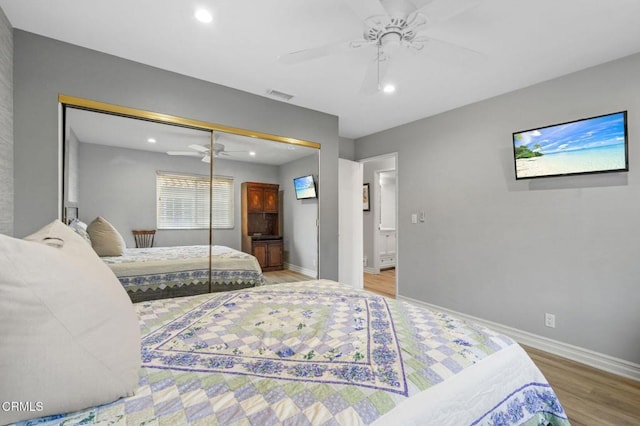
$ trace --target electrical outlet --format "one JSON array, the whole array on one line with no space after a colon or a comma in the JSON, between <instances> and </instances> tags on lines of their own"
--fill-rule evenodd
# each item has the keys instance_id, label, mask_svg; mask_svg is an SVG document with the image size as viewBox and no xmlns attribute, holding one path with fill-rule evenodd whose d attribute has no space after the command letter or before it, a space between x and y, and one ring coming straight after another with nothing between
<instances>
[{"instance_id":1,"label":"electrical outlet","mask_svg":"<svg viewBox=\"0 0 640 426\"><path fill-rule=\"evenodd\" d=\"M555 315L550 313L545 313L545 326L552 328L555 328Z\"/></svg>"}]
</instances>

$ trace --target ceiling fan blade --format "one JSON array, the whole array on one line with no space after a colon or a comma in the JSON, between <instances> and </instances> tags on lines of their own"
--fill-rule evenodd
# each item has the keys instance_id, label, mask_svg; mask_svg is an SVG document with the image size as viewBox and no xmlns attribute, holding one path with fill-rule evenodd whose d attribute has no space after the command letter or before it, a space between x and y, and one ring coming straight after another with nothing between
<instances>
[{"instance_id":1,"label":"ceiling fan blade","mask_svg":"<svg viewBox=\"0 0 640 426\"><path fill-rule=\"evenodd\" d=\"M202 156L199 153L191 151L168 151L167 153L168 155L181 156L192 156L198 157Z\"/></svg>"},{"instance_id":2,"label":"ceiling fan blade","mask_svg":"<svg viewBox=\"0 0 640 426\"><path fill-rule=\"evenodd\" d=\"M417 9L415 10L419 10L421 9L429 4L430 4L438 0L409 0L414 6Z\"/></svg>"},{"instance_id":3,"label":"ceiling fan blade","mask_svg":"<svg viewBox=\"0 0 640 426\"><path fill-rule=\"evenodd\" d=\"M332 43L323 46L291 52L283 55L278 58L279 62L286 64L295 64L334 54L343 52L349 50L350 46L349 41L340 41Z\"/></svg>"},{"instance_id":4,"label":"ceiling fan blade","mask_svg":"<svg viewBox=\"0 0 640 426\"><path fill-rule=\"evenodd\" d=\"M384 9L387 15L391 17L406 17L417 10L416 6L409 0L379 0L381 5Z\"/></svg>"},{"instance_id":5,"label":"ceiling fan blade","mask_svg":"<svg viewBox=\"0 0 640 426\"><path fill-rule=\"evenodd\" d=\"M480 59L486 57L483 53L471 48L451 42L436 38L421 35L414 38L413 44L417 45L421 45L424 47L443 50L444 49L452 51L456 51L457 54L470 58ZM421 50L421 48L415 50Z\"/></svg>"},{"instance_id":6,"label":"ceiling fan blade","mask_svg":"<svg viewBox=\"0 0 640 426\"><path fill-rule=\"evenodd\" d=\"M384 78L386 74L390 60L388 57L384 57L381 61L377 56L373 61L371 61L365 72L365 74L359 93L363 95L371 95L379 92L381 89L380 85L383 84Z\"/></svg>"},{"instance_id":7,"label":"ceiling fan blade","mask_svg":"<svg viewBox=\"0 0 640 426\"><path fill-rule=\"evenodd\" d=\"M417 5L419 10L427 16L428 20L428 27L439 22L444 21L469 10L479 5L482 0L438 0L432 1L410 0ZM423 4L420 7L419 4Z\"/></svg>"},{"instance_id":8,"label":"ceiling fan blade","mask_svg":"<svg viewBox=\"0 0 640 426\"><path fill-rule=\"evenodd\" d=\"M211 157L209 155L205 155L202 159L201 161L206 163L210 163L211 161Z\"/></svg>"},{"instance_id":9,"label":"ceiling fan blade","mask_svg":"<svg viewBox=\"0 0 640 426\"><path fill-rule=\"evenodd\" d=\"M188 146L190 148L200 152L208 152L210 148L195 144L192 144Z\"/></svg>"},{"instance_id":10,"label":"ceiling fan blade","mask_svg":"<svg viewBox=\"0 0 640 426\"><path fill-rule=\"evenodd\" d=\"M377 15L383 15L387 13L382 5L380 0L344 0L348 7L353 11L360 21L365 21L369 17Z\"/></svg>"}]
</instances>

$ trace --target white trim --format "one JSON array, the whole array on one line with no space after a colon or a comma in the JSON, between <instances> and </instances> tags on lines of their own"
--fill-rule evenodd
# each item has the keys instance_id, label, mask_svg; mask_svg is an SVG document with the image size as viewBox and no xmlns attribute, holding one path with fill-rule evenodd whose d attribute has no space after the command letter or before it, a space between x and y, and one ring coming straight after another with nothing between
<instances>
[{"instance_id":1,"label":"white trim","mask_svg":"<svg viewBox=\"0 0 640 426\"><path fill-rule=\"evenodd\" d=\"M397 299L401 300L456 316L479 324L509 336L519 343L581 363L602 370L638 381L640 381L640 364L635 363L590 350L541 336L504 325L472 316L403 296L398 295Z\"/></svg>"},{"instance_id":2,"label":"white trim","mask_svg":"<svg viewBox=\"0 0 640 426\"><path fill-rule=\"evenodd\" d=\"M375 267L364 267L364 273L375 274L380 274L380 269Z\"/></svg>"},{"instance_id":3,"label":"white trim","mask_svg":"<svg viewBox=\"0 0 640 426\"><path fill-rule=\"evenodd\" d=\"M64 108L62 104L58 102L58 177L57 212L57 216L59 220L63 220L64 203L63 198L64 172Z\"/></svg>"},{"instance_id":4,"label":"white trim","mask_svg":"<svg viewBox=\"0 0 640 426\"><path fill-rule=\"evenodd\" d=\"M318 278L318 274L316 270L300 267L302 266L295 265L288 263L284 263L284 268L290 270L316 279Z\"/></svg>"}]
</instances>

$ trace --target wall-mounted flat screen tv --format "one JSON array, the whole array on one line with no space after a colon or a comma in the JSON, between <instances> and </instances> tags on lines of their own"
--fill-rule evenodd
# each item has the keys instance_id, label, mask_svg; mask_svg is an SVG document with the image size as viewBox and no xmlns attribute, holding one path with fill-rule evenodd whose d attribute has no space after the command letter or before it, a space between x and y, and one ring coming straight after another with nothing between
<instances>
[{"instance_id":1,"label":"wall-mounted flat screen tv","mask_svg":"<svg viewBox=\"0 0 640 426\"><path fill-rule=\"evenodd\" d=\"M516 179L522 179L595 173L628 171L628 152L627 111L614 113L513 133L513 144Z\"/></svg>"},{"instance_id":2,"label":"wall-mounted flat screen tv","mask_svg":"<svg viewBox=\"0 0 640 426\"><path fill-rule=\"evenodd\" d=\"M294 185L296 197L297 200L304 199L317 198L317 193L314 178L312 174L305 176L294 178Z\"/></svg>"}]
</instances>

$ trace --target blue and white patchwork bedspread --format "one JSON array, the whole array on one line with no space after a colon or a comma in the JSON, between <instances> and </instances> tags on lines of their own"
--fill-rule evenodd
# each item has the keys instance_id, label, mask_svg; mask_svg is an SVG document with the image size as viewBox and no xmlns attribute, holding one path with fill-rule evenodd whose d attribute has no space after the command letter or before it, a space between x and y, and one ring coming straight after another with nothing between
<instances>
[{"instance_id":1,"label":"blue and white patchwork bedspread","mask_svg":"<svg viewBox=\"0 0 640 426\"><path fill-rule=\"evenodd\" d=\"M158 247L148 248L127 248L122 256L102 257L103 261L111 268L127 291L131 292L161 289L168 287L181 286L186 284L207 282L209 278L209 245L196 245L194 246ZM261 285L263 281L262 270L256 258L249 254L223 246L212 246L212 283L217 286L227 286L235 284L252 285Z\"/></svg>"},{"instance_id":2,"label":"blue and white patchwork bedspread","mask_svg":"<svg viewBox=\"0 0 640 426\"><path fill-rule=\"evenodd\" d=\"M251 424L331 425L390 424L564 425L569 423L556 396L540 372L521 348L506 336L447 315L361 291L327 280L257 287L245 290L147 302L136 304L143 334L140 385L136 395L78 413L42 419L38 421L71 424L168 424L216 425Z\"/></svg>"}]
</instances>

